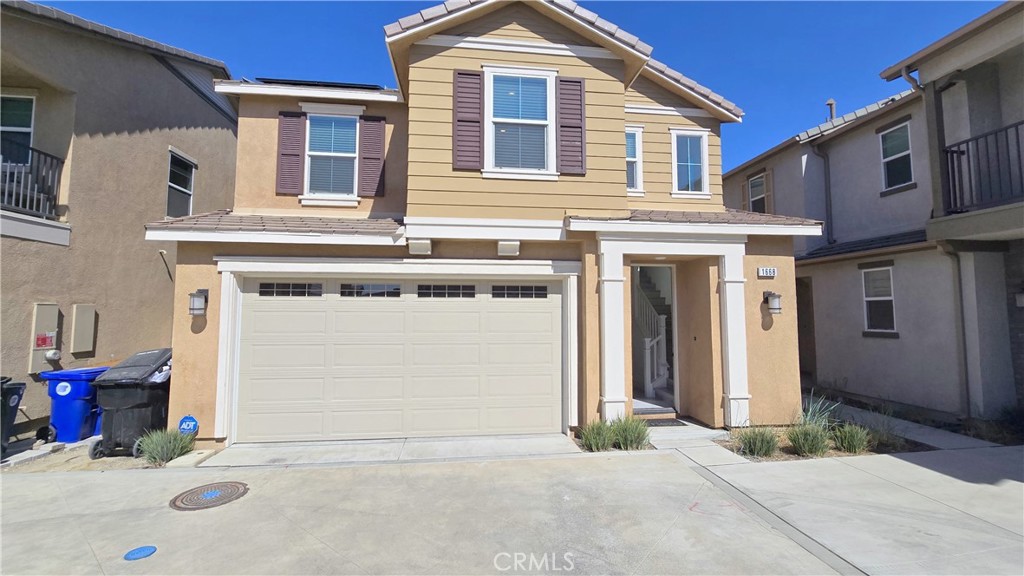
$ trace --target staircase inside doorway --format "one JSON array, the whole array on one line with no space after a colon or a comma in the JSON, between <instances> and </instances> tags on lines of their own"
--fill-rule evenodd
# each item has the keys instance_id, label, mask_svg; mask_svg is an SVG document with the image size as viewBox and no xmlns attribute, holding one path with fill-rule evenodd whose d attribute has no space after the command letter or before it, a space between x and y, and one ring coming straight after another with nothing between
<instances>
[{"instance_id":1,"label":"staircase inside doorway","mask_svg":"<svg viewBox=\"0 0 1024 576\"><path fill-rule=\"evenodd\" d=\"M672 268L668 266L634 266L632 270L632 291L633 411L635 415L643 417L675 416L674 358L673 317L672 303L673 287Z\"/></svg>"}]
</instances>

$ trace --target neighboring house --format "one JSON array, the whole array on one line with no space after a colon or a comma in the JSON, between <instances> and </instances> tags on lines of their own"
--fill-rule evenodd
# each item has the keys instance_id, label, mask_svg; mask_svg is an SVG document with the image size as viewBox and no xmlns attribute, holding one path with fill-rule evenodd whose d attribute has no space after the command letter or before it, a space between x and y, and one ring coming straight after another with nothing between
<instances>
[{"instance_id":1,"label":"neighboring house","mask_svg":"<svg viewBox=\"0 0 1024 576\"><path fill-rule=\"evenodd\" d=\"M791 236L821 234L817 221L726 210L722 202L719 126L741 120L740 108L651 58L652 47L572 2L458 2L435 6L384 28L399 87L277 80L217 82L217 91L240 99L238 165L234 209L149 224L146 238L179 242L175 307L175 382L171 398L172 419L190 413L199 420L200 439L217 443L493 434L557 433L598 418L613 419L632 413L680 413L714 426L790 423L800 410ZM769 313L766 292L783 295L781 315Z\"/></svg>"},{"instance_id":2,"label":"neighboring house","mask_svg":"<svg viewBox=\"0 0 1024 576\"><path fill-rule=\"evenodd\" d=\"M883 74L891 80L918 69L924 87L910 90L800 133L724 175L726 204L775 214L816 218L825 221L825 236L798 242L796 252L800 362L807 386L865 401L911 406L936 418L974 417L993 418L1022 401L1021 375L1024 370L1023 272L1024 196L1021 179L1024 108L1024 4L1006 4ZM935 100L941 92L944 129L936 127Z\"/></svg>"},{"instance_id":3,"label":"neighboring house","mask_svg":"<svg viewBox=\"0 0 1024 576\"><path fill-rule=\"evenodd\" d=\"M169 215L174 217L232 206L237 114L230 99L213 91L213 80L230 78L223 63L94 23L49 7L23 2L3 2L0 47L0 136L2 140L0 167L2 278L2 374L30 382L19 419L21 432L45 426L50 404L40 371L112 364L142 349L170 346L175 244L145 242L144 224Z\"/></svg>"}]
</instances>

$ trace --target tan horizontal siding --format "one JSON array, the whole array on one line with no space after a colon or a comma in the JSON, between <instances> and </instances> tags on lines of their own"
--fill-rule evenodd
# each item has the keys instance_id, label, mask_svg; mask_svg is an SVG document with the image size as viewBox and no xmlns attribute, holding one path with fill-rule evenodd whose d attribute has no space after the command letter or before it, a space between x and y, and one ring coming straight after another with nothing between
<instances>
[{"instance_id":1,"label":"tan horizontal siding","mask_svg":"<svg viewBox=\"0 0 1024 576\"><path fill-rule=\"evenodd\" d=\"M625 93L625 101L629 104L648 106L677 107L700 107L697 103L681 96L677 95L662 87L646 77L642 76L635 80Z\"/></svg>"},{"instance_id":2,"label":"tan horizontal siding","mask_svg":"<svg viewBox=\"0 0 1024 576\"><path fill-rule=\"evenodd\" d=\"M410 176L410 181L417 181L417 191L449 191L472 192L484 191L493 195L525 196L539 200L541 197L556 194L568 197L603 196L618 199L619 195L624 197L625 180L607 178L607 181L590 181L589 169L587 176L561 176L558 182L503 179L497 178L482 178L470 171L450 171L444 176L416 174ZM458 177L458 174L468 174L472 177ZM544 188L544 192L538 192L538 188Z\"/></svg>"},{"instance_id":3,"label":"tan horizontal siding","mask_svg":"<svg viewBox=\"0 0 1024 576\"><path fill-rule=\"evenodd\" d=\"M527 208L533 206L545 208L563 208L570 205L575 208L592 209L615 209L624 206L615 197L590 195L586 194L576 195L547 194L543 195L511 194L500 197L492 190L462 191L440 191L429 190L417 192L416 203L458 206L482 206Z\"/></svg>"},{"instance_id":4,"label":"tan horizontal siding","mask_svg":"<svg viewBox=\"0 0 1024 576\"><path fill-rule=\"evenodd\" d=\"M594 44L523 4L517 4L496 11L479 19L455 27L443 33L447 34L474 37L500 38L531 41L593 46Z\"/></svg>"}]
</instances>

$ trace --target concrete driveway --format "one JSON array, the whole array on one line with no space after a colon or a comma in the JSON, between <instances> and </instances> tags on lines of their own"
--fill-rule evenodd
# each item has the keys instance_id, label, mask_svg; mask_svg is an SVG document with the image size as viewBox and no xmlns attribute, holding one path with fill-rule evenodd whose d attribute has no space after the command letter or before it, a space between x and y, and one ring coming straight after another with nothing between
<instances>
[{"instance_id":1,"label":"concrete driveway","mask_svg":"<svg viewBox=\"0 0 1024 576\"><path fill-rule=\"evenodd\" d=\"M694 472L677 452L654 452L472 462L425 463L338 467L209 468L3 475L2 572L6 574L46 573L117 574L483 574L568 572L575 574L691 573L724 574L829 574L829 567ZM221 479L248 482L251 491L240 500L206 511L178 512L167 507L170 499L184 490ZM158 546L157 553L146 559L130 562L121 559L127 551L142 545ZM529 554L539 566L547 557L547 569L530 569Z\"/></svg>"}]
</instances>

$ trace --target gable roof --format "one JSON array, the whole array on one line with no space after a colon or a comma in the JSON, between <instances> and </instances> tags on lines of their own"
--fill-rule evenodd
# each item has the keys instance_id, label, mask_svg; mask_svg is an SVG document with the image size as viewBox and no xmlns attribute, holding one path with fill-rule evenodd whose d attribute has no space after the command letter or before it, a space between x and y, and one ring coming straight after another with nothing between
<instances>
[{"instance_id":1,"label":"gable roof","mask_svg":"<svg viewBox=\"0 0 1024 576\"><path fill-rule=\"evenodd\" d=\"M995 21L1016 11L1024 11L1024 3L1018 0L1006 2L902 60L888 67L879 74L882 78L890 81L900 77L905 67L909 73L917 70L920 63L938 53L954 46L982 31Z\"/></svg>"},{"instance_id":2,"label":"gable roof","mask_svg":"<svg viewBox=\"0 0 1024 576\"><path fill-rule=\"evenodd\" d=\"M907 90L868 105L818 125L786 139L769 149L746 161L723 174L723 179L730 177L739 172L743 171L792 145L806 143L831 135L839 131L849 129L859 124L891 110L897 102L907 102L922 95L914 90Z\"/></svg>"},{"instance_id":3,"label":"gable roof","mask_svg":"<svg viewBox=\"0 0 1024 576\"><path fill-rule=\"evenodd\" d=\"M82 32L102 37L106 40L121 44L127 44L134 48L164 56L185 60L205 66L219 73L226 78L230 78L230 73L225 63L140 36L100 24L51 7L21 0L2 0L4 10L14 10L28 16L75 28Z\"/></svg>"},{"instance_id":4,"label":"gable roof","mask_svg":"<svg viewBox=\"0 0 1024 576\"><path fill-rule=\"evenodd\" d=\"M550 14L559 15L585 27L599 37L636 55L644 61L640 71L662 80L677 91L705 106L719 118L726 121L739 121L744 113L740 107L718 94L658 61L651 59L653 47L621 28L571 0L534 0L526 4L533 6L544 6L553 8ZM383 27L390 50L392 42L412 34L443 26L451 19L465 15L475 9L487 6L499 7L504 4L508 4L507 0L449 0L398 20Z\"/></svg>"}]
</instances>

